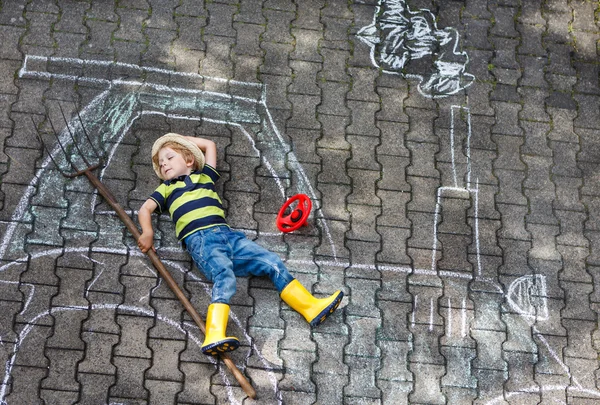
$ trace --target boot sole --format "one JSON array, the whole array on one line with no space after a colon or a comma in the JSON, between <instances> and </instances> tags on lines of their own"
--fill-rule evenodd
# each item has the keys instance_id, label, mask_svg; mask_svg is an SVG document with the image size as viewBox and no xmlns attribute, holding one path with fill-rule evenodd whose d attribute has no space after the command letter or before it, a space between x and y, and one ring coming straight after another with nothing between
<instances>
[{"instance_id":1,"label":"boot sole","mask_svg":"<svg viewBox=\"0 0 600 405\"><path fill-rule=\"evenodd\" d=\"M239 341L236 339L226 339L201 347L203 354L216 356L220 354L236 350L239 346Z\"/></svg>"},{"instance_id":2,"label":"boot sole","mask_svg":"<svg viewBox=\"0 0 600 405\"><path fill-rule=\"evenodd\" d=\"M332 302L316 317L310 322L311 327L316 327L322 323L337 309L341 302L344 295L344 293L340 291L340 292Z\"/></svg>"}]
</instances>

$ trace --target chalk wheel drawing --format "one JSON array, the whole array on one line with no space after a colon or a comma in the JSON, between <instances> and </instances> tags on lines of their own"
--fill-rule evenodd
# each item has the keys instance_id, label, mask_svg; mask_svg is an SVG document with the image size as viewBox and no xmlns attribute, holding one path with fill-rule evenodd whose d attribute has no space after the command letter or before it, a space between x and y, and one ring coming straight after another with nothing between
<instances>
[{"instance_id":1,"label":"chalk wheel drawing","mask_svg":"<svg viewBox=\"0 0 600 405\"><path fill-rule=\"evenodd\" d=\"M537 320L548 320L548 310L546 298L546 278L542 275L527 275L518 278L510 284L506 297L507 301L514 310L524 317Z\"/></svg>"}]
</instances>

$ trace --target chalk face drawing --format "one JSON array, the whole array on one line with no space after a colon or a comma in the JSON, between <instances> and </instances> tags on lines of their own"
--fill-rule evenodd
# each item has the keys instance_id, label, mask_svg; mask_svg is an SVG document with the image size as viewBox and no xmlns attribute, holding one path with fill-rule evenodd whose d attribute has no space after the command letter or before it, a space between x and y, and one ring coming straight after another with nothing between
<instances>
[{"instance_id":1,"label":"chalk face drawing","mask_svg":"<svg viewBox=\"0 0 600 405\"><path fill-rule=\"evenodd\" d=\"M437 28L435 16L427 9L412 11L404 0L381 0L375 11L372 24L363 27L356 35L371 48L371 59L374 65L387 73L398 74L408 78L415 78L419 80L418 89L423 96L434 98L445 97L456 93L470 86L476 78L465 71L469 60L467 53L459 51L459 33L453 28Z\"/></svg>"}]
</instances>

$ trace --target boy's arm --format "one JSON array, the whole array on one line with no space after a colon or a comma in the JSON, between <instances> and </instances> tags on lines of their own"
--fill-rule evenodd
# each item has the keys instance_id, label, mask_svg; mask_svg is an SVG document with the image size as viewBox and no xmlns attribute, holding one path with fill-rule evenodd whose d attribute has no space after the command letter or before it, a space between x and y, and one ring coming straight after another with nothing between
<instances>
[{"instance_id":1,"label":"boy's arm","mask_svg":"<svg viewBox=\"0 0 600 405\"><path fill-rule=\"evenodd\" d=\"M148 199L140 208L138 214L138 219L140 224L142 228L142 233L138 240L138 246L143 253L146 253L149 249L156 250L153 244L154 230L153 231L151 216L158 206L156 202L152 199Z\"/></svg>"},{"instance_id":2,"label":"boy's arm","mask_svg":"<svg viewBox=\"0 0 600 405\"><path fill-rule=\"evenodd\" d=\"M207 164L216 169L217 159L217 150L215 142L204 138L195 137L191 136L185 136L188 140L196 144L204 154L206 163Z\"/></svg>"}]
</instances>

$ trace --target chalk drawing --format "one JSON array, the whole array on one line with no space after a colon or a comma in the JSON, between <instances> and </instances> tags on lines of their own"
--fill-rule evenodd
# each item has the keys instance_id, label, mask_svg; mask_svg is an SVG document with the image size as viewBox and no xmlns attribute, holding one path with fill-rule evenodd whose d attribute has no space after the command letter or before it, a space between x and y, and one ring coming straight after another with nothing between
<instances>
[{"instance_id":1,"label":"chalk drawing","mask_svg":"<svg viewBox=\"0 0 600 405\"><path fill-rule=\"evenodd\" d=\"M512 308L525 318L531 318L540 321L547 320L549 316L546 297L547 297L546 288L546 279L544 275L526 275L517 279L510 284L506 297L507 301Z\"/></svg>"},{"instance_id":2,"label":"chalk drawing","mask_svg":"<svg viewBox=\"0 0 600 405\"><path fill-rule=\"evenodd\" d=\"M370 47L370 53L372 64L387 73L402 75L407 78L414 78L419 80L418 90L424 97L439 98L455 94L471 85L476 77L465 72L469 59L467 53L459 51L459 35L455 28L438 29L435 15L427 9L412 11L405 0L380 0L374 14L371 24L360 29L356 36Z\"/></svg>"},{"instance_id":3,"label":"chalk drawing","mask_svg":"<svg viewBox=\"0 0 600 405\"><path fill-rule=\"evenodd\" d=\"M35 314L28 320L27 325L20 333L11 355L5 367L5 374L0 389L0 404L2 404L5 397L13 367L17 358L20 347L24 344L25 340L34 329L38 320L46 316L66 311L78 311L99 310L108 311L125 310L151 317L156 316L158 321L165 323L179 332L185 334L190 331L189 336L199 348L203 343L199 338L199 329L195 323L184 323L187 329L182 328L177 321L144 308L126 305L108 304L95 304L90 307L80 307L76 306L64 307L54 307L50 310ZM254 352L267 372L269 381L272 385L274 391L279 395L277 388L277 378L269 364L268 360L264 357L249 335L244 330L241 321L232 310L230 314L230 320L237 325L240 330L244 331L244 337L248 342L252 342L250 354ZM64 253L90 253L90 248L51 249L39 252L29 257L31 261L47 256L54 256ZM126 249L119 250L102 248L92 248L91 252L100 253L109 253L123 255L128 254L133 257L144 258L146 256L134 248L132 250ZM223 368L219 368L219 372L228 390L228 398L231 403L237 403L228 378ZM175 270L186 274L186 269L179 263L166 260L162 262L172 271ZM35 293L35 287L30 284L23 284L31 288L21 313L26 313ZM200 277L193 272L189 272L186 276L195 281L203 281ZM0 273L19 263L15 261L0 267ZM210 288L204 284L205 294L211 296ZM217 363L215 359L209 358L210 362L217 368ZM13 282L0 280L0 283L20 284L17 282ZM26 260L27 256L21 259Z\"/></svg>"},{"instance_id":4,"label":"chalk drawing","mask_svg":"<svg viewBox=\"0 0 600 405\"><path fill-rule=\"evenodd\" d=\"M452 302L450 298L447 299L446 332L446 336L450 337L454 335L455 331L453 331L453 324L452 319L453 315L453 307ZM466 300L464 297L461 302L460 310L461 322L460 337L464 338L467 334L467 315Z\"/></svg>"},{"instance_id":5,"label":"chalk drawing","mask_svg":"<svg viewBox=\"0 0 600 405\"><path fill-rule=\"evenodd\" d=\"M266 103L266 90L263 85L205 77L196 74L175 72L167 70L113 62L83 60L72 58L58 58L27 55L19 72L19 78L29 78L63 80L109 87L85 107L81 112L80 117L87 130L95 135L99 149L108 143L114 146L107 152L109 165L122 139L137 119L146 114L161 115L170 118L211 122L239 128L252 144L252 148L257 152L277 183L283 204L285 200L285 190L279 179L288 177L288 170L298 178L297 192L309 195L314 201L318 201L318 196L295 154L286 143L276 126ZM144 81L104 78L113 71L134 76L145 74L161 74L172 78L193 80L207 87L222 87L225 83L232 92L238 87L237 91L246 95L241 95L171 86ZM315 215L328 241L333 258L337 259L336 247L321 209L317 204ZM99 77L77 76L56 72L81 69L91 66L100 71ZM81 123L77 117L67 124L78 137L82 137ZM68 146L72 142L66 130L61 132L61 141ZM0 257L4 256L10 238L5 238L0 248ZM15 213L17 218L22 217L27 206L24 202ZM57 161L64 160L58 147L53 153ZM36 186L34 182L28 194L22 200L26 202ZM9 228L8 233L15 232L14 225ZM48 165L46 161L37 178ZM290 169L285 167L286 160Z\"/></svg>"},{"instance_id":6,"label":"chalk drawing","mask_svg":"<svg viewBox=\"0 0 600 405\"><path fill-rule=\"evenodd\" d=\"M123 138L137 120L146 115L158 115L172 119L202 121L237 128L274 179L283 202L286 192L281 178L287 178L290 171L297 177L298 190L316 199L317 195L297 158L276 127L266 102L266 90L262 85L230 81L126 64L65 58L27 56L19 73L20 77L88 83L100 88L100 94L80 111L83 123L92 134L96 146L107 154L106 168L110 165ZM486 283L496 292L505 293L496 280L483 277L479 235L479 185L477 179L473 185L470 151L471 131L471 115L468 107L452 105L450 109L450 152L452 167L452 184L437 189L433 239L431 268L423 269L400 266L365 265L339 260L327 223L320 209L316 210L317 219L331 248L333 260L286 260L288 264L328 266L344 269L350 266L357 269L390 271L405 274L429 275L465 281L477 279ZM428 10L412 12L403 1L381 1L380 6L381 18L374 17L373 25L362 29L359 36L373 44L372 56L374 63L388 72L421 79L419 91L428 97L445 97L469 86L475 77L464 72L469 58L466 54L456 52L459 37L453 29L438 30ZM435 259L437 247L437 222L441 214L442 200L449 193L465 193L472 199L475 217L473 222L477 267L473 274L438 269ZM48 180L51 163L48 157L42 164L19 201L0 244L0 258L22 252L22 257L0 267L0 274L20 264L47 256L54 257L67 253L79 253L88 258L89 253L106 253L144 257L135 246L114 247L58 248L26 255L21 251L24 242L16 240L18 227L28 213L30 199ZM505 295L508 303L524 320L572 382L568 389L600 397L597 391L584 388L571 374L568 368L533 323L549 319L545 296L545 279L540 275L523 276L511 284ZM4 403L8 391L13 366L24 343L35 326L35 321L49 315L49 311L28 314L36 292L34 285L20 283L21 291L27 291L21 315L27 315L27 325L19 334L6 367L0 390L0 403ZM197 332L195 324L182 324L137 306L96 305L89 307L52 308L52 311L114 311L118 307L149 316L157 316L158 321L173 327L178 333ZM457 303L448 299L446 334L467 337L469 326L467 302L464 297ZM163 85L143 80L135 80L113 77L117 71L130 77L143 77L150 74L159 74L200 83L203 89ZM429 303L428 332L434 333L434 317L438 304L434 298L421 299L415 294L410 322L415 329L417 306ZM282 403L277 376L257 348L253 344L250 353L256 353L264 367L278 403ZM435 71L429 75L408 74L414 60L435 59ZM68 71L91 67L106 71L104 76L73 75L61 73L60 66ZM459 114L467 119L466 142L461 142L455 130L455 120ZM227 375L220 368L220 375L226 387L230 403L237 403ZM77 118L67 124L77 139L81 139L82 127ZM407 55L390 52L401 48L392 48L389 40L395 39L408 48ZM444 53L426 53L435 39L442 42ZM97 203L95 194L89 198L89 210L96 215L114 215L114 213L93 211ZM187 272L178 262L164 261L172 271ZM105 275L101 270L86 288L85 295ZM61 151L57 149L50 152L66 168L67 163ZM378 42L368 35L382 29L386 39ZM532 393L566 387L543 386L530 388ZM71 142L67 129L58 135L67 147ZM452 316L460 316L460 330L453 330ZM454 69L444 64L444 57L453 57ZM236 314L232 312L230 319L244 330ZM193 343L200 345L196 333L190 333ZM388 65L396 68L402 64L402 72L387 69ZM18 284L17 280L0 280L0 283ZM203 282L205 293L210 296L210 287ZM394 15L401 24L391 27ZM520 394L507 391L505 399ZM0 345L6 346L6 339L0 335ZM379 59L386 51L388 56L383 63ZM167 246L160 251L180 249ZM461 161L460 154L465 154L466 162ZM199 280L194 273L188 275Z\"/></svg>"},{"instance_id":7,"label":"chalk drawing","mask_svg":"<svg viewBox=\"0 0 600 405\"><path fill-rule=\"evenodd\" d=\"M513 400L517 403L521 403L518 397L521 395L530 394L540 394L544 392L560 391L564 392L566 388L564 385L543 385L541 386L536 386L524 387L517 392L513 391L505 391L503 395L494 398L486 403L486 405L494 405L504 403L508 400ZM568 387L569 391L575 394L580 393L587 396L600 397L600 391L575 387Z\"/></svg>"},{"instance_id":8,"label":"chalk drawing","mask_svg":"<svg viewBox=\"0 0 600 405\"><path fill-rule=\"evenodd\" d=\"M76 59L27 56L19 73L20 78L31 78L74 81L109 87L90 102L80 113L80 117L72 119L59 134L60 141L68 151L73 142L70 138L72 132L77 143L83 139L83 125L95 143L91 147L106 152L106 165L99 177L103 176L114 157L118 146L135 121L146 114L157 114L170 118L202 121L237 127L248 140L254 150L277 183L283 203L285 199L285 190L280 179L289 176L283 171L286 160L294 176L298 176L298 192L305 193L316 199L316 194L295 155L285 143L274 124L274 120L267 108L265 90L261 85L235 82L130 65L98 61L85 61ZM99 77L75 76L59 73L61 68L68 71L91 66L100 69L127 71L135 73L157 73L200 80L205 84L212 80L218 84L226 83L229 89L236 86L242 87L241 93L248 88L254 90L254 97L249 97L206 90L191 89L140 81L116 79L110 80ZM47 171L53 170L49 156L43 163L17 205L0 246L0 257L15 253L13 246L20 245L13 240L20 222L27 214L29 201L35 192L47 179ZM67 158L58 146L50 152L61 168L68 169ZM277 397L282 402L276 386L277 381L264 358L259 354L267 371ZM6 369L0 397L0 401L4 401L12 367ZM325 235L332 241L321 211L317 208L316 213ZM14 359L27 334L21 334L15 348ZM68 247L53 252L59 254L76 251ZM91 213L96 203L95 194L89 203ZM30 318L30 323L44 314L37 314ZM27 303L20 314L25 314L29 307ZM234 313L230 319L240 324ZM338 260L332 243L333 259ZM92 285L101 277L101 273L92 281ZM34 289L27 301L32 300ZM77 159L78 151L71 157ZM53 185L58 189L62 189L61 185ZM230 394L230 402L236 401ZM230 384L225 380L226 385L230 390ZM81 252L90 253L87 248ZM4 266L0 271L4 271L8 266ZM127 254L132 255L128 248Z\"/></svg>"},{"instance_id":9,"label":"chalk drawing","mask_svg":"<svg viewBox=\"0 0 600 405\"><path fill-rule=\"evenodd\" d=\"M452 179L452 185L439 187L436 194L436 200L433 229L432 260L431 271L427 272L423 270L412 274L428 274L446 277L452 272L442 272L437 269L436 253L437 247L437 225L441 211L442 198L448 193L466 193L473 201L474 218L473 229L477 268L473 275L461 275L454 273L454 278L484 282L495 290L504 294L506 301L513 310L519 314L523 322L521 327L530 328L533 334L571 381L570 385L526 388L517 392L507 391L504 396L489 400L488 405L500 403L511 398L515 399L524 393L538 393L556 390L572 390L574 394L579 392L586 395L600 397L600 392L593 388L584 388L562 359L562 353L557 353L551 345L539 331L534 323L549 320L549 311L547 302L546 279L544 275L525 275L513 281L505 292L497 281L482 276L483 272L479 227L479 180L472 184L472 168L470 152L471 133L471 115L469 107L452 105L450 111L450 148ZM465 157L467 162L460 161L461 147L455 124L459 111L466 119ZM460 303L461 313L460 337L466 337L469 329L466 298ZM449 337L456 333L452 328L453 308L458 307L448 298L447 305L445 334ZM417 308L419 304L419 295L413 297L413 312L411 316L411 323L414 329ZM434 300L430 298L429 332L434 332L433 323Z\"/></svg>"}]
</instances>

